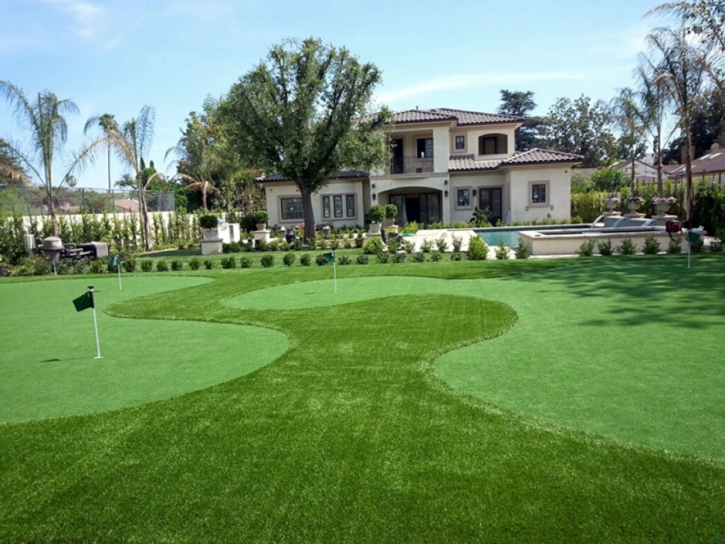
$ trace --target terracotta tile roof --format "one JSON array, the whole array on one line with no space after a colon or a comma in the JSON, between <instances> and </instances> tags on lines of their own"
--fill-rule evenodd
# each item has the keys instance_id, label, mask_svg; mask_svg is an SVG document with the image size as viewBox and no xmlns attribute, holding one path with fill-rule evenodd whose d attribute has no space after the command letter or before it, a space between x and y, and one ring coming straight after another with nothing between
<instances>
[{"instance_id":1,"label":"terracotta tile roof","mask_svg":"<svg viewBox=\"0 0 725 544\"><path fill-rule=\"evenodd\" d=\"M501 123L520 123L524 121L523 117L500 114L494 114L444 108L436 108L429 111L451 116L457 119L458 126Z\"/></svg>"},{"instance_id":2,"label":"terracotta tile roof","mask_svg":"<svg viewBox=\"0 0 725 544\"><path fill-rule=\"evenodd\" d=\"M434 110L407 110L393 113L393 122L397 124L438 121L455 121L456 117L449 114L439 113Z\"/></svg>"},{"instance_id":3,"label":"terracotta tile roof","mask_svg":"<svg viewBox=\"0 0 725 544\"><path fill-rule=\"evenodd\" d=\"M501 164L502 160L475 160L473 153L466 155L452 155L449 159L449 171L460 171L483 170L491 170L496 168Z\"/></svg>"},{"instance_id":4,"label":"terracotta tile roof","mask_svg":"<svg viewBox=\"0 0 725 544\"><path fill-rule=\"evenodd\" d=\"M347 179L368 178L368 172L360 170L355 170L351 169L349 170L343 170L337 174L330 176L330 179ZM284 177L279 173L275 173L257 178L257 181L262 182L273 182L294 181Z\"/></svg>"},{"instance_id":5,"label":"terracotta tile roof","mask_svg":"<svg viewBox=\"0 0 725 544\"><path fill-rule=\"evenodd\" d=\"M446 108L436 108L427 110L418 109L401 111L393 113L393 121L395 124L418 123L440 121L455 121L458 126L509 123L518 123L523 122L523 118L516 116L459 110Z\"/></svg>"},{"instance_id":6,"label":"terracotta tile roof","mask_svg":"<svg viewBox=\"0 0 725 544\"><path fill-rule=\"evenodd\" d=\"M503 161L503 165L543 164L541 163L577 163L582 161L583 157L579 155L570 153L535 148L528 151L517 153Z\"/></svg>"},{"instance_id":7,"label":"terracotta tile roof","mask_svg":"<svg viewBox=\"0 0 725 544\"><path fill-rule=\"evenodd\" d=\"M552 163L576 163L582 160L581 156L573 154L547 150L537 149L533 149L528 151L518 153L506 159L488 160L476 160L473 154L463 155L451 155L449 159L449 171L459 171L492 170L504 166L541 164Z\"/></svg>"}]
</instances>

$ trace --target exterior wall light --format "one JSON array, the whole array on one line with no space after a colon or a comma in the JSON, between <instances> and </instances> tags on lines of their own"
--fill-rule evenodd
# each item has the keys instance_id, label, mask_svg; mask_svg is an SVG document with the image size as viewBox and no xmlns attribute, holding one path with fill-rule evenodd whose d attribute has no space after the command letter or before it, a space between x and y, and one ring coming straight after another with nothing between
<instances>
[{"instance_id":1,"label":"exterior wall light","mask_svg":"<svg viewBox=\"0 0 725 544\"><path fill-rule=\"evenodd\" d=\"M447 191L449 190L445 190L444 192L444 196L447 197L448 197L449 192Z\"/></svg>"},{"instance_id":2,"label":"exterior wall light","mask_svg":"<svg viewBox=\"0 0 725 544\"><path fill-rule=\"evenodd\" d=\"M374 192L372 195L372 199L375 200L376 200L376 195Z\"/></svg>"}]
</instances>

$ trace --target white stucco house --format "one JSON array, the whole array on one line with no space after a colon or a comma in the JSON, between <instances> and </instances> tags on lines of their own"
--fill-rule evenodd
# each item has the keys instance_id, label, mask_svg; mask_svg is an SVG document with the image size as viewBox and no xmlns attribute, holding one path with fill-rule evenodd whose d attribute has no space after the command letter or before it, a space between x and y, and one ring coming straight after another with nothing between
<instances>
[{"instance_id":1,"label":"white stucco house","mask_svg":"<svg viewBox=\"0 0 725 544\"><path fill-rule=\"evenodd\" d=\"M515 130L524 122L521 117L440 108L425 110L414 109L394 113L391 136L392 159L387 168L369 172L343 171L312 197L316 223L337 227L363 225L366 212L372 204L395 204L398 209L397 224L404 225L412 221L428 224L437 223L469 222L476 207L487 212L490 223L570 218L570 183L572 167L581 160L581 156L550 150L534 149L524 152L515 152ZM259 180L265 189L269 224L283 226L300 223L303 219L300 195L293 181L274 175Z\"/></svg>"}]
</instances>

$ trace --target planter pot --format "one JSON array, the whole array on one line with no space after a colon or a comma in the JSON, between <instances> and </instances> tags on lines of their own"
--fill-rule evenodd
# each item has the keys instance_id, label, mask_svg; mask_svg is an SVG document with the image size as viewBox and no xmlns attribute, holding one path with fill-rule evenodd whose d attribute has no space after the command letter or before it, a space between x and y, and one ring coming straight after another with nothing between
<instances>
[{"instance_id":1,"label":"planter pot","mask_svg":"<svg viewBox=\"0 0 725 544\"><path fill-rule=\"evenodd\" d=\"M639 203L635 202L628 202L627 207L628 211L633 212L637 211L639 209L640 205Z\"/></svg>"},{"instance_id":2,"label":"planter pot","mask_svg":"<svg viewBox=\"0 0 725 544\"><path fill-rule=\"evenodd\" d=\"M379 235L381 230L381 226L380 223L374 222L370 224L370 234Z\"/></svg>"},{"instance_id":3,"label":"planter pot","mask_svg":"<svg viewBox=\"0 0 725 544\"><path fill-rule=\"evenodd\" d=\"M670 208L671 204L667 202L663 202L665 203L660 203L656 204L656 210L657 214L662 216L666 215Z\"/></svg>"},{"instance_id":4,"label":"planter pot","mask_svg":"<svg viewBox=\"0 0 725 544\"><path fill-rule=\"evenodd\" d=\"M204 229L203 232L203 239L206 240L214 240L219 239L219 235L217 227L213 229Z\"/></svg>"},{"instance_id":5,"label":"planter pot","mask_svg":"<svg viewBox=\"0 0 725 544\"><path fill-rule=\"evenodd\" d=\"M610 201L612 202L605 202L607 210L611 211L613 210L617 207L618 203L616 202Z\"/></svg>"},{"instance_id":6,"label":"planter pot","mask_svg":"<svg viewBox=\"0 0 725 544\"><path fill-rule=\"evenodd\" d=\"M266 222L261 222L263 223L256 223L256 227L257 231L262 231L266 230Z\"/></svg>"},{"instance_id":7,"label":"planter pot","mask_svg":"<svg viewBox=\"0 0 725 544\"><path fill-rule=\"evenodd\" d=\"M386 218L384 222L384 226L387 227L391 227L393 226L395 222L395 218Z\"/></svg>"}]
</instances>

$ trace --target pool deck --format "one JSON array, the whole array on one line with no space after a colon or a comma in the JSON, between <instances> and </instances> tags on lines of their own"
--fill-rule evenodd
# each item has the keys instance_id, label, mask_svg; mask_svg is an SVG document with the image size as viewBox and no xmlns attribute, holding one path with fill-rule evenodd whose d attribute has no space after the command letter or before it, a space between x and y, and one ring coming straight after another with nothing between
<instances>
[{"instance_id":1,"label":"pool deck","mask_svg":"<svg viewBox=\"0 0 725 544\"><path fill-rule=\"evenodd\" d=\"M465 253L468 249L470 238L478 236L476 232L472 229L431 229L427 230L419 230L412 236L405 239L415 243L416 250L417 252L425 241L430 240L434 242L442 237L445 239L448 245L448 252L452 251L454 235L462 239L461 251ZM488 259L496 259L495 251L496 253L497 246L489 246ZM515 251L509 248L509 259L515 259Z\"/></svg>"}]
</instances>

